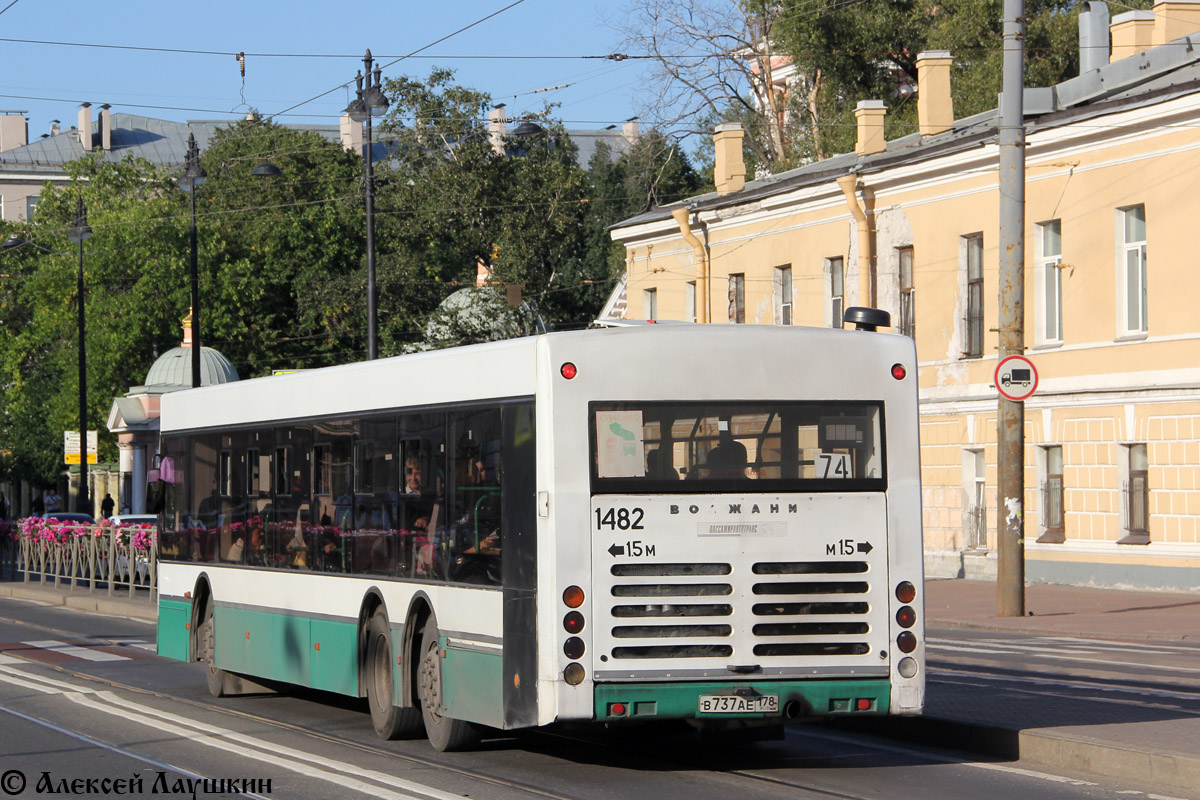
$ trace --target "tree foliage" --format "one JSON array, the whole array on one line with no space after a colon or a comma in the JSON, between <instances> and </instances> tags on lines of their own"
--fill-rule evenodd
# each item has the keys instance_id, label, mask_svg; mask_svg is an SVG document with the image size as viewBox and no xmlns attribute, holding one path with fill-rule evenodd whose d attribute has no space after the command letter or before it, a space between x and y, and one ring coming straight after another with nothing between
<instances>
[{"instance_id":1,"label":"tree foliage","mask_svg":"<svg viewBox=\"0 0 1200 800\"><path fill-rule=\"evenodd\" d=\"M557 327L581 327L594 318L613 286L621 264L605 228L629 215L695 192L700 183L673 141L651 132L624 152L601 151L584 171L569 135L546 111L532 140L510 136L498 152L483 121L491 104L486 94L457 85L451 72L437 69L425 80L402 78L387 82L393 109L377 128L376 235L380 354L530 333L537 318ZM116 445L105 424L113 399L142 384L156 356L180 344L182 322L190 306L190 198L177 184L178 175L135 160L115 164L95 155L68 166L70 183L44 186L36 215L18 230L31 243L0 255L0 474L48 482L61 470L62 431L78 429L78 358L75 289L78 250L67 238L78 196L84 199L93 236L84 244L87 334L88 428L100 431L100 460L115 461ZM319 135L251 118L217 130L200 157L208 178L196 193L201 339L232 360L242 378L360 360L366 354L364 173L361 155ZM467 302L445 302L458 290L473 285L480 262L491 270L497 285ZM253 167L266 159L280 167L284 176L266 180L250 175ZM524 303L510 307L505 285L519 286Z\"/></svg>"}]
</instances>

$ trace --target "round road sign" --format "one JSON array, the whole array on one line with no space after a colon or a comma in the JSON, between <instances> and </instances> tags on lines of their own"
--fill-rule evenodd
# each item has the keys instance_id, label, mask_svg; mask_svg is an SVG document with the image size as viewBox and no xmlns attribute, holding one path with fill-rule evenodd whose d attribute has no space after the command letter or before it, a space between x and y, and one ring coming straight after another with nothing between
<instances>
[{"instance_id":1,"label":"round road sign","mask_svg":"<svg viewBox=\"0 0 1200 800\"><path fill-rule=\"evenodd\" d=\"M1021 402L1034 394L1038 384L1038 373L1033 363L1026 357L1019 355L1012 355L1003 359L998 363L994 376L994 383L997 390L1003 397L1015 402Z\"/></svg>"}]
</instances>

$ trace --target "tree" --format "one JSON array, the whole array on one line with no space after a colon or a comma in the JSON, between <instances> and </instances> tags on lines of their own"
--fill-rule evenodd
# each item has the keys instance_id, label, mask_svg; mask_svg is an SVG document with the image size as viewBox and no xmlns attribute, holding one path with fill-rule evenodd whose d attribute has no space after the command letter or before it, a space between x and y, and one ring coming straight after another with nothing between
<instances>
[{"instance_id":1,"label":"tree","mask_svg":"<svg viewBox=\"0 0 1200 800\"><path fill-rule=\"evenodd\" d=\"M655 130L650 130L639 137L625 152L614 155L607 144L601 143L590 160L588 174L590 186L586 221L586 272L590 275L607 275L609 287L625 273L625 247L614 244L607 229L611 225L656 207L672 203L699 193L705 183L695 171L678 141Z\"/></svg>"},{"instance_id":2,"label":"tree","mask_svg":"<svg viewBox=\"0 0 1200 800\"><path fill-rule=\"evenodd\" d=\"M710 134L715 122L741 121L747 130L745 142L751 166L774 172L791 162L791 153L784 131L784 102L773 73L784 62L776 45L775 27L781 5L751 0L633 0L623 9L617 29L625 36L624 47L637 57L647 59L652 66L649 98L641 112L659 128L682 134Z\"/></svg>"},{"instance_id":3,"label":"tree","mask_svg":"<svg viewBox=\"0 0 1200 800\"><path fill-rule=\"evenodd\" d=\"M838 0L785 0L781 3L755 0L755 9L776 8L776 46L791 55L797 75L796 101L807 123L792 130L798 147L816 159L853 149L855 132L853 109L860 99L881 99L889 105L889 129L897 136L915 131L917 125L915 103L908 101L917 79L916 57L925 50L949 50L955 58L951 86L956 116L964 117L996 108L1002 75L1002 28L1003 0L897 0L885 3L845 3ZM1049 86L1078 75L1078 15L1082 0L1026 0L1026 86ZM1148 7L1151 0L1134 0L1128 7Z\"/></svg>"},{"instance_id":4,"label":"tree","mask_svg":"<svg viewBox=\"0 0 1200 800\"><path fill-rule=\"evenodd\" d=\"M474 284L479 265L486 268L496 282L520 286L523 299L533 305L542 317L556 324L581 324L596 312L595 292L584 270L583 220L588 188L585 174L576 162L576 149L560 125L539 114L540 135L528 141L510 136L500 152L492 146L485 120L492 101L486 94L457 85L450 70L434 69L425 82L403 77L386 82L392 108L382 124L382 138L390 142L394 155L380 166L377 207L381 246L379 260L382 350L394 352L425 335L427 319L444 299L460 287Z\"/></svg>"}]
</instances>

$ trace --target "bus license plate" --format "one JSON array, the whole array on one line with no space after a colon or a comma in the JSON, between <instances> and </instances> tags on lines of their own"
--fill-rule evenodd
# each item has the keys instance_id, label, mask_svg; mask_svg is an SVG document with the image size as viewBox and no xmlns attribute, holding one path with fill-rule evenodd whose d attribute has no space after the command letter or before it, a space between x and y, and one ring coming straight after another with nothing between
<instances>
[{"instance_id":1,"label":"bus license plate","mask_svg":"<svg viewBox=\"0 0 1200 800\"><path fill-rule=\"evenodd\" d=\"M699 697L698 709L700 713L730 714L747 713L778 713L778 695L739 696L735 695L708 695Z\"/></svg>"}]
</instances>

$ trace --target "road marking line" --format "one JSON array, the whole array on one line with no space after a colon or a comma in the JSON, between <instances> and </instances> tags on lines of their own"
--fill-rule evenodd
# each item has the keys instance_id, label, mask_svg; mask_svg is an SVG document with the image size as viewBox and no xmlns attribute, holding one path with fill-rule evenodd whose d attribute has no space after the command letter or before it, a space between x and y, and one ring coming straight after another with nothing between
<instances>
[{"instance_id":1,"label":"road marking line","mask_svg":"<svg viewBox=\"0 0 1200 800\"><path fill-rule=\"evenodd\" d=\"M51 640L43 641L23 641L21 644L40 649L63 654L90 661L108 661L129 660L129 657L106 652L89 647L84 647L68 644L64 642Z\"/></svg>"},{"instance_id":2,"label":"road marking line","mask_svg":"<svg viewBox=\"0 0 1200 800\"><path fill-rule=\"evenodd\" d=\"M789 730L789 735L793 734L815 738L826 738L845 743L871 747L886 751L915 755L934 761L1023 776L1046 781L1081 786L1097 786L1100 784L1080 779L997 764L963 760L899 746L887 745L873 741L865 743L860 739L841 735L824 730L819 733L804 733L794 728Z\"/></svg>"},{"instance_id":3,"label":"road marking line","mask_svg":"<svg viewBox=\"0 0 1200 800\"><path fill-rule=\"evenodd\" d=\"M1152 664L1114 660L1110 658L1081 658L1064 655L1050 654L1031 648L1027 649L1021 648L1019 652L1027 652L1036 657L1087 664L1094 666L1125 666L1136 667L1142 670L1148 669L1175 672L1200 673L1200 668ZM947 647L940 647L934 643L927 643L927 649L952 649ZM1007 652L1001 651L974 650L978 653L989 652Z\"/></svg>"},{"instance_id":4,"label":"road marking line","mask_svg":"<svg viewBox=\"0 0 1200 800\"><path fill-rule=\"evenodd\" d=\"M73 684L28 674L9 667L0 666L0 681L49 694L60 695L71 701L120 718L172 733L185 739L284 768L300 774L328 781L351 790L390 800L411 800L416 797L432 800L461 800L461 795L447 793L424 785L383 773L364 769L360 766L272 743L140 704L123 700L110 690L93 690ZM357 775L397 789L400 793L389 791L346 775ZM321 765L328 769L322 769L311 765ZM346 774L339 775L329 769Z\"/></svg>"},{"instance_id":5,"label":"road marking line","mask_svg":"<svg viewBox=\"0 0 1200 800\"><path fill-rule=\"evenodd\" d=\"M993 682L1026 683L1049 687L1063 687L1107 693L1162 697L1173 699L1193 701L1200 699L1200 694L1136 688L1130 688L1083 682L1075 682L1030 676L1018 678L957 670L939 667L928 668L929 673L947 676L966 676L984 679ZM957 681L941 678L939 682L976 686L982 684L961 680Z\"/></svg>"}]
</instances>

